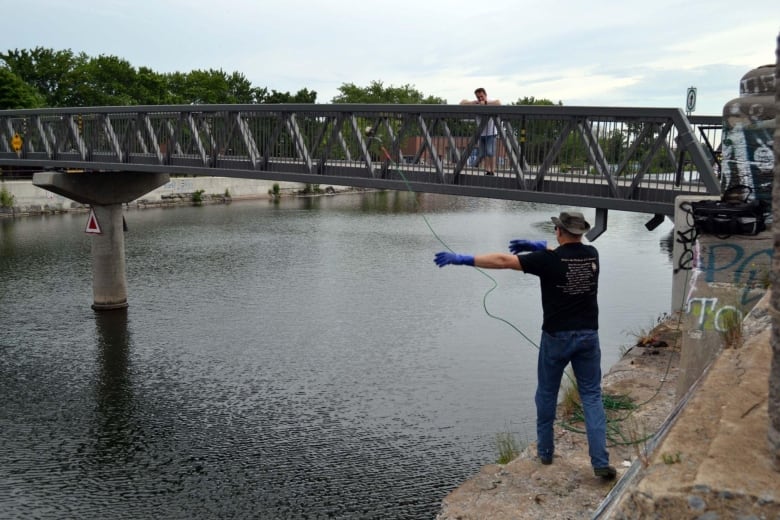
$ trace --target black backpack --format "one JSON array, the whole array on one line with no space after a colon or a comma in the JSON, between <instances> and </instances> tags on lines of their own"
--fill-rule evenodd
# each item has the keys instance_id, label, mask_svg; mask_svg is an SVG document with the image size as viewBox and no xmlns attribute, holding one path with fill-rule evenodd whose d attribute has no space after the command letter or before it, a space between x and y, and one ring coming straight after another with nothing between
<instances>
[{"instance_id":1,"label":"black backpack","mask_svg":"<svg viewBox=\"0 0 780 520\"><path fill-rule=\"evenodd\" d=\"M721 237L733 235L755 235L766 229L765 216L768 210L766 203L755 199L749 201L752 190L749 186L741 185L735 185L726 190L720 200L703 200L691 203L694 226L699 233L715 235Z\"/></svg>"}]
</instances>

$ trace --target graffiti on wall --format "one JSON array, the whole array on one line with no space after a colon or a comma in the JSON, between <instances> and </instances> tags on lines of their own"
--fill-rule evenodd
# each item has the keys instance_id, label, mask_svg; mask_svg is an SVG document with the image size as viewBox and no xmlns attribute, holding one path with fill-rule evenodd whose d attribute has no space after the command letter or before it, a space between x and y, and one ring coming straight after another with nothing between
<instances>
[{"instance_id":1,"label":"graffiti on wall","mask_svg":"<svg viewBox=\"0 0 780 520\"><path fill-rule=\"evenodd\" d=\"M770 241L740 239L740 235L721 237L710 235L701 235L693 225L690 202L682 202L679 208L687 214L687 221L675 231L676 253L673 268L674 275L687 272L693 276L684 283L692 290L698 280L708 284L715 283L724 283L737 287L742 293L739 304L745 306L754 304L760 297L756 288L762 289L767 287L771 270L773 251ZM762 245L771 246L758 249Z\"/></svg>"},{"instance_id":2,"label":"graffiti on wall","mask_svg":"<svg viewBox=\"0 0 780 520\"><path fill-rule=\"evenodd\" d=\"M192 193L195 189L195 184L193 179L183 178L178 178L174 179L171 179L167 184L163 186L163 190L165 190L174 193Z\"/></svg>"},{"instance_id":3,"label":"graffiti on wall","mask_svg":"<svg viewBox=\"0 0 780 520\"><path fill-rule=\"evenodd\" d=\"M737 319L742 319L742 312L753 307L762 296L769 282L773 252L771 241L750 239L736 235L728 237L717 237L710 235L700 235L690 221L675 232L675 252L674 275L683 274L687 294L683 298L684 304L680 306L692 319L699 330L715 330L721 332ZM714 297L710 287L719 287L718 291L728 291L727 303L720 293L720 298ZM681 204L680 209L687 209ZM702 287L708 288L701 292Z\"/></svg>"},{"instance_id":4,"label":"graffiti on wall","mask_svg":"<svg viewBox=\"0 0 780 520\"><path fill-rule=\"evenodd\" d=\"M728 282L738 285L747 285L754 286L763 282L770 268L773 252L771 248L753 251L746 251L744 247L738 243L725 241L722 243L712 244L707 247L699 267L705 276L705 281L710 283L716 281L716 274L722 271L733 272Z\"/></svg>"},{"instance_id":5,"label":"graffiti on wall","mask_svg":"<svg viewBox=\"0 0 780 520\"><path fill-rule=\"evenodd\" d=\"M748 186L752 191L750 197L765 203L770 214L774 161L773 146L774 118L769 118L763 103L752 103L748 104L734 103L727 108L732 113L726 120L722 144L722 185L724 189L734 186Z\"/></svg>"},{"instance_id":6,"label":"graffiti on wall","mask_svg":"<svg viewBox=\"0 0 780 520\"><path fill-rule=\"evenodd\" d=\"M698 232L691 228L684 232L677 231L677 242L682 245L682 251L674 268L674 273L695 269L704 275L704 281L711 283L717 281L754 287L765 283L771 264L773 253L771 248L756 250L747 250L740 243L729 241L725 239L721 242L702 248L697 238ZM732 273L726 279L717 275L721 273Z\"/></svg>"},{"instance_id":7,"label":"graffiti on wall","mask_svg":"<svg viewBox=\"0 0 780 520\"><path fill-rule=\"evenodd\" d=\"M756 250L746 250L740 243L724 241L723 243L711 244L703 249L697 269L704 282L708 283L721 282L730 284L738 288L739 294L736 298L738 304L744 308L754 305L761 297L760 291L754 289L767 286L773 253L771 248Z\"/></svg>"},{"instance_id":8,"label":"graffiti on wall","mask_svg":"<svg viewBox=\"0 0 780 520\"><path fill-rule=\"evenodd\" d=\"M686 307L686 313L693 315L695 326L700 330L714 330L721 333L729 330L732 323L741 323L743 318L743 313L737 306L720 304L718 297L696 297L688 300Z\"/></svg>"},{"instance_id":9,"label":"graffiti on wall","mask_svg":"<svg viewBox=\"0 0 780 520\"><path fill-rule=\"evenodd\" d=\"M714 330L720 332L726 331L731 324L742 322L742 309L749 309L760 299L766 286L772 259L772 249L749 250L735 242L725 241L701 247L700 241L695 241L690 247L692 262L684 268L692 270L693 276L690 282L690 290L686 301L685 312L693 316L694 322L699 330ZM709 296L693 296L699 281L709 284L717 282L728 284L734 288L733 296L729 297L730 304L725 304L717 297Z\"/></svg>"},{"instance_id":10,"label":"graffiti on wall","mask_svg":"<svg viewBox=\"0 0 780 520\"><path fill-rule=\"evenodd\" d=\"M680 271L689 271L695 266L697 253L696 242L698 234L694 227L691 227L683 231L676 231L676 242L682 245L682 251L673 270L673 274L677 274Z\"/></svg>"}]
</instances>

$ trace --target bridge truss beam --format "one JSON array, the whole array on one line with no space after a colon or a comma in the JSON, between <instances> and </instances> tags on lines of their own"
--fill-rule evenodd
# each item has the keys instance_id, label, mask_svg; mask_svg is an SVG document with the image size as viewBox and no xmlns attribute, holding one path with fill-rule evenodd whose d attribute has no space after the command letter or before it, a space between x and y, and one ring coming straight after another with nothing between
<instances>
[{"instance_id":1,"label":"bridge truss beam","mask_svg":"<svg viewBox=\"0 0 780 520\"><path fill-rule=\"evenodd\" d=\"M20 166L40 169L139 172L222 176L414 191L551 203L672 215L676 195L720 194L719 169L720 117L687 117L678 109L542 106L361 105L278 104L274 105L201 105L76 108L0 111L0 167ZM496 173L489 177L470 165L472 154L490 118L496 123ZM15 136L21 137L22 148L14 149Z\"/></svg>"}]
</instances>

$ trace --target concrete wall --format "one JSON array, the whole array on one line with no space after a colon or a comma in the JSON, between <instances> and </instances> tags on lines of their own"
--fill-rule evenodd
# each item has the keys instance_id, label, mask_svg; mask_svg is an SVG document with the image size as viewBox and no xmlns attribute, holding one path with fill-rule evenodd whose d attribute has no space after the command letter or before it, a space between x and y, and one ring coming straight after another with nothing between
<instances>
[{"instance_id":1,"label":"concrete wall","mask_svg":"<svg viewBox=\"0 0 780 520\"><path fill-rule=\"evenodd\" d=\"M771 344L773 352L769 382L768 410L769 424L767 437L774 470L780 473L780 318L780 265L780 252L773 260L774 271L773 290L770 309L773 316L773 324L771 338ZM775 145L773 149L774 155L774 172L773 199L775 203L773 207L774 222L780 222L780 179L780 135L780 34L778 34L776 47L775 82L775 128L773 137ZM780 251L780 229L775 228L774 247L776 251Z\"/></svg>"},{"instance_id":2,"label":"concrete wall","mask_svg":"<svg viewBox=\"0 0 780 520\"><path fill-rule=\"evenodd\" d=\"M17 180L6 181L0 182L0 191L4 188L14 197L14 208L25 209L31 206L37 205L42 206L49 205L50 207L68 209L71 205L72 201L63 197L34 186L31 181Z\"/></svg>"},{"instance_id":3,"label":"concrete wall","mask_svg":"<svg viewBox=\"0 0 780 520\"><path fill-rule=\"evenodd\" d=\"M274 184L278 184L282 193L290 193L302 190L305 185L300 183L281 182L275 181L257 180L217 177L178 177L171 179L169 183L144 196L144 200L155 201L160 200L167 196L192 193L198 190L203 190L206 195L224 195L227 190L233 199L247 199L268 198L268 192L272 189Z\"/></svg>"},{"instance_id":4,"label":"concrete wall","mask_svg":"<svg viewBox=\"0 0 780 520\"><path fill-rule=\"evenodd\" d=\"M735 347L730 342L730 335L734 330L735 319L739 324L768 289L772 269L773 239L771 229L754 236L738 235L723 237L696 233L692 226L692 217L685 208L691 197L678 197L675 219L675 240L673 250L673 279L672 312L682 312L682 317L681 366L676 395L682 397L724 347ZM720 197L700 197L692 200L710 199Z\"/></svg>"},{"instance_id":5,"label":"concrete wall","mask_svg":"<svg viewBox=\"0 0 780 520\"><path fill-rule=\"evenodd\" d=\"M172 178L169 183L143 196L139 201L156 202L179 195L187 195L199 190L203 190L205 195L215 195L224 196L227 190L233 199L260 199L269 197L268 192L273 189L273 184L279 184L281 194L290 194L302 190L305 184L297 183L217 177L178 177ZM53 210L67 210L81 207L81 205L71 200L33 185L30 180L10 180L0 182L0 189L4 188L14 196L14 207L20 212L27 212L31 209L48 207ZM335 191L343 191L351 189L347 187L333 186ZM325 189L327 185L320 185L320 188Z\"/></svg>"}]
</instances>

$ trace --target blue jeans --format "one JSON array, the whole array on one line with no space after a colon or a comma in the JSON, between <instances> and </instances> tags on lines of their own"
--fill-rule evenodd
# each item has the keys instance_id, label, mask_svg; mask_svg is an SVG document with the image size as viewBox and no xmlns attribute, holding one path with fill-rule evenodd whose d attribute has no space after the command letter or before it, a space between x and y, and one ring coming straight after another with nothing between
<instances>
[{"instance_id":1,"label":"blue jeans","mask_svg":"<svg viewBox=\"0 0 780 520\"><path fill-rule=\"evenodd\" d=\"M479 152L476 161L477 165L482 158L494 156L495 152L495 143L496 135L484 135L479 137Z\"/></svg>"},{"instance_id":2,"label":"blue jeans","mask_svg":"<svg viewBox=\"0 0 780 520\"><path fill-rule=\"evenodd\" d=\"M540 458L552 458L554 451L553 425L555 420L559 389L565 367L571 362L583 407L591 463L594 468L608 467L609 457L606 448L606 418L602 400L601 387L601 357L598 330L578 330L552 333L543 332L539 351L537 371L538 383L535 399L537 411L537 452Z\"/></svg>"}]
</instances>

